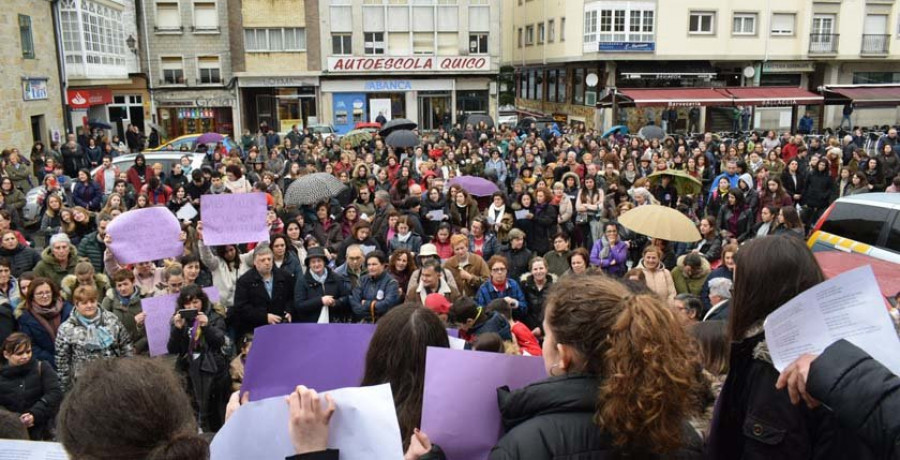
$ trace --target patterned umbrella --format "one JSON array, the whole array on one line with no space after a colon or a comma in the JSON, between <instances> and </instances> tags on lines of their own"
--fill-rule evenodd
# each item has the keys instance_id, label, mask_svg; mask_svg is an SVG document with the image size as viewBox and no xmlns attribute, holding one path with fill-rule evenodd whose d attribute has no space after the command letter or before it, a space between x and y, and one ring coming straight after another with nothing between
<instances>
[{"instance_id":1,"label":"patterned umbrella","mask_svg":"<svg viewBox=\"0 0 900 460\"><path fill-rule=\"evenodd\" d=\"M419 145L420 141L418 135L412 131L402 130L397 130L392 132L385 138L385 142L388 146L396 148L410 148Z\"/></svg>"},{"instance_id":2,"label":"patterned umbrella","mask_svg":"<svg viewBox=\"0 0 900 460\"><path fill-rule=\"evenodd\" d=\"M656 171L649 175L648 177L652 183L656 183L660 181L662 176L667 176L671 178L679 195L697 195L701 190L703 184L700 180L691 176L683 170L671 169Z\"/></svg>"},{"instance_id":3,"label":"patterned umbrella","mask_svg":"<svg viewBox=\"0 0 900 460\"><path fill-rule=\"evenodd\" d=\"M370 142L372 138L372 134L368 131L363 129L356 129L349 132L341 138L341 144L349 142L352 147L357 147L363 143Z\"/></svg>"},{"instance_id":4,"label":"patterned umbrella","mask_svg":"<svg viewBox=\"0 0 900 460\"><path fill-rule=\"evenodd\" d=\"M293 182L288 188L285 194L284 200L286 205L300 206L305 205L311 205L331 198L337 195L347 187L342 183L333 175L326 173L315 173L303 176Z\"/></svg>"}]
</instances>

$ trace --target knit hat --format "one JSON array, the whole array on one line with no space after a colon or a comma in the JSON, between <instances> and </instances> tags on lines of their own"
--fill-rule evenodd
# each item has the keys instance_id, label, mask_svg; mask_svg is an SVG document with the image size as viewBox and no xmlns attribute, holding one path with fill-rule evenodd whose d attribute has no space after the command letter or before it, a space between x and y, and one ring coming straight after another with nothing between
<instances>
[{"instance_id":1,"label":"knit hat","mask_svg":"<svg viewBox=\"0 0 900 460\"><path fill-rule=\"evenodd\" d=\"M316 258L320 258L327 263L328 259L326 254L324 248L316 246L318 247L313 247L309 249L306 257L304 262L308 268L311 259Z\"/></svg>"},{"instance_id":2,"label":"knit hat","mask_svg":"<svg viewBox=\"0 0 900 460\"><path fill-rule=\"evenodd\" d=\"M52 247L55 243L62 242L66 243L70 245L71 245L71 241L67 234L63 233L57 233L50 238L49 245Z\"/></svg>"},{"instance_id":3,"label":"knit hat","mask_svg":"<svg viewBox=\"0 0 900 460\"><path fill-rule=\"evenodd\" d=\"M425 307L431 310L438 315L443 314L448 314L451 304L447 298L442 294L437 293L433 293L426 296L425 303Z\"/></svg>"},{"instance_id":4,"label":"knit hat","mask_svg":"<svg viewBox=\"0 0 900 460\"><path fill-rule=\"evenodd\" d=\"M513 229L509 231L508 236L510 240L522 238L525 238L525 234L522 230L517 228L513 228Z\"/></svg>"}]
</instances>

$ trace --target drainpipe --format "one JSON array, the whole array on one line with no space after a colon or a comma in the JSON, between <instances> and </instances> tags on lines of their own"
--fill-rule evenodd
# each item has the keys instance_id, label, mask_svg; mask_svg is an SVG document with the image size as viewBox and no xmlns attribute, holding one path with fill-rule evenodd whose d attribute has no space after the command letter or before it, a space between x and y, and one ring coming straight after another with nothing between
<instances>
[{"instance_id":1,"label":"drainpipe","mask_svg":"<svg viewBox=\"0 0 900 460\"><path fill-rule=\"evenodd\" d=\"M154 81L152 73L152 67L149 50L150 48L146 7L145 2L148 0L138 0L141 5L141 17L144 40L144 48L147 73L147 87L150 98L150 111L151 119L154 123L159 124L159 120L157 120L154 93ZM163 132L158 134L162 136Z\"/></svg>"}]
</instances>

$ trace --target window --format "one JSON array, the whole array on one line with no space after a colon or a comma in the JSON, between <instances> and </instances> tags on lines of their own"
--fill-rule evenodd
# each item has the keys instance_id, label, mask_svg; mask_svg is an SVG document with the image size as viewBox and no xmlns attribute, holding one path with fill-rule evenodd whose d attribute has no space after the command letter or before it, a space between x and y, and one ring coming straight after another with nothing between
<instances>
[{"instance_id":1,"label":"window","mask_svg":"<svg viewBox=\"0 0 900 460\"><path fill-rule=\"evenodd\" d=\"M477 34L469 34L469 54L488 54L488 34L484 33Z\"/></svg>"},{"instance_id":2,"label":"window","mask_svg":"<svg viewBox=\"0 0 900 460\"><path fill-rule=\"evenodd\" d=\"M430 32L413 32L413 55L433 55L435 50L434 43L434 34Z\"/></svg>"},{"instance_id":3,"label":"window","mask_svg":"<svg viewBox=\"0 0 900 460\"><path fill-rule=\"evenodd\" d=\"M736 13L733 18L733 35L756 35L756 23L757 15L754 13Z\"/></svg>"},{"instance_id":4,"label":"window","mask_svg":"<svg viewBox=\"0 0 900 460\"><path fill-rule=\"evenodd\" d=\"M772 15L771 28L771 35L776 35L789 36L794 34L795 14L789 13L776 13Z\"/></svg>"},{"instance_id":5,"label":"window","mask_svg":"<svg viewBox=\"0 0 900 460\"><path fill-rule=\"evenodd\" d=\"M215 56L211 56L207 57L198 57L198 68L199 84L218 84L222 82L220 70L219 58Z\"/></svg>"},{"instance_id":6,"label":"window","mask_svg":"<svg viewBox=\"0 0 900 460\"><path fill-rule=\"evenodd\" d=\"M460 43L457 32L437 32L437 39L436 54L439 56L455 56L460 55Z\"/></svg>"},{"instance_id":7,"label":"window","mask_svg":"<svg viewBox=\"0 0 900 460\"><path fill-rule=\"evenodd\" d=\"M384 32L368 32L364 34L364 53L367 55L381 55L385 54L385 41Z\"/></svg>"},{"instance_id":8,"label":"window","mask_svg":"<svg viewBox=\"0 0 900 460\"><path fill-rule=\"evenodd\" d=\"M595 10L585 12L584 31L584 41L585 43L597 41L598 22L598 12L599 11Z\"/></svg>"},{"instance_id":9,"label":"window","mask_svg":"<svg viewBox=\"0 0 900 460\"><path fill-rule=\"evenodd\" d=\"M284 36L284 51L306 51L306 41L305 28L286 28L282 29ZM270 29L270 33L276 32L280 29Z\"/></svg>"},{"instance_id":10,"label":"window","mask_svg":"<svg viewBox=\"0 0 900 460\"><path fill-rule=\"evenodd\" d=\"M555 42L556 36L555 20L553 19L549 19L547 25L548 30L547 43L551 43Z\"/></svg>"},{"instance_id":11,"label":"window","mask_svg":"<svg viewBox=\"0 0 900 460\"><path fill-rule=\"evenodd\" d=\"M877 244L880 233L890 212L890 209L871 206L863 206L837 202L820 230L842 237L854 240L861 243L871 245Z\"/></svg>"},{"instance_id":12,"label":"window","mask_svg":"<svg viewBox=\"0 0 900 460\"><path fill-rule=\"evenodd\" d=\"M891 84L900 83L900 72L854 72L852 83L855 84Z\"/></svg>"},{"instance_id":13,"label":"window","mask_svg":"<svg viewBox=\"0 0 900 460\"><path fill-rule=\"evenodd\" d=\"M194 7L194 26L196 30L210 31L211 30L218 30L218 17L215 2L203 2L195 1L193 5Z\"/></svg>"},{"instance_id":14,"label":"window","mask_svg":"<svg viewBox=\"0 0 900 460\"><path fill-rule=\"evenodd\" d=\"M523 45L523 28L519 27L518 30L517 40L518 46L520 49Z\"/></svg>"},{"instance_id":15,"label":"window","mask_svg":"<svg viewBox=\"0 0 900 460\"><path fill-rule=\"evenodd\" d=\"M21 43L22 56L26 59L35 59L35 53L32 33L31 20L30 16L24 15L18 15L18 19Z\"/></svg>"},{"instance_id":16,"label":"window","mask_svg":"<svg viewBox=\"0 0 900 460\"><path fill-rule=\"evenodd\" d=\"M156 29L161 31L168 30L175 30L180 29L181 24L181 20L178 1L164 1L158 0L156 3Z\"/></svg>"},{"instance_id":17,"label":"window","mask_svg":"<svg viewBox=\"0 0 900 460\"><path fill-rule=\"evenodd\" d=\"M534 44L534 26L532 25L528 25L525 29L525 46L529 46Z\"/></svg>"},{"instance_id":18,"label":"window","mask_svg":"<svg viewBox=\"0 0 900 460\"><path fill-rule=\"evenodd\" d=\"M117 66L124 66L127 51L125 43L123 12L108 5L89 0L82 0L78 2L71 0L63 0L59 2L62 34L67 63L81 63Z\"/></svg>"},{"instance_id":19,"label":"window","mask_svg":"<svg viewBox=\"0 0 900 460\"><path fill-rule=\"evenodd\" d=\"M714 34L715 14L714 12L691 12L689 22L689 33L694 34L706 34L710 35Z\"/></svg>"},{"instance_id":20,"label":"window","mask_svg":"<svg viewBox=\"0 0 900 460\"><path fill-rule=\"evenodd\" d=\"M279 52L286 51L293 52L306 50L306 37L304 28L275 28L271 29L244 29L244 47L246 52Z\"/></svg>"},{"instance_id":21,"label":"window","mask_svg":"<svg viewBox=\"0 0 900 460\"><path fill-rule=\"evenodd\" d=\"M537 24L537 43L542 45L545 41L545 25L542 21L541 23Z\"/></svg>"},{"instance_id":22,"label":"window","mask_svg":"<svg viewBox=\"0 0 900 460\"><path fill-rule=\"evenodd\" d=\"M886 243L886 248L892 251L900 253L900 218L895 218L892 228L890 230Z\"/></svg>"},{"instance_id":23,"label":"window","mask_svg":"<svg viewBox=\"0 0 900 460\"><path fill-rule=\"evenodd\" d=\"M577 105L584 105L584 96L586 85L584 80L587 73L585 69L579 68L574 70L573 77L573 103Z\"/></svg>"},{"instance_id":24,"label":"window","mask_svg":"<svg viewBox=\"0 0 900 460\"><path fill-rule=\"evenodd\" d=\"M332 34L332 54L337 55L352 55L352 34Z\"/></svg>"},{"instance_id":25,"label":"window","mask_svg":"<svg viewBox=\"0 0 900 460\"><path fill-rule=\"evenodd\" d=\"M183 62L181 57L161 57L161 68L163 75L163 84L184 84L184 75Z\"/></svg>"},{"instance_id":26,"label":"window","mask_svg":"<svg viewBox=\"0 0 900 460\"><path fill-rule=\"evenodd\" d=\"M566 19L567 18L563 17L560 20L560 41L565 41L566 31Z\"/></svg>"},{"instance_id":27,"label":"window","mask_svg":"<svg viewBox=\"0 0 900 460\"><path fill-rule=\"evenodd\" d=\"M559 70L553 69L547 71L547 102L558 102L557 94L558 86L558 82Z\"/></svg>"}]
</instances>

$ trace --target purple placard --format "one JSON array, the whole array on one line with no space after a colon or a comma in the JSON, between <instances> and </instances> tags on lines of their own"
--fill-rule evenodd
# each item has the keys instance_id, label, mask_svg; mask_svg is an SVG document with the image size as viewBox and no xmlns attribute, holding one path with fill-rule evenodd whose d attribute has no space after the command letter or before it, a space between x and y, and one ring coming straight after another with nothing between
<instances>
[{"instance_id":1,"label":"purple placard","mask_svg":"<svg viewBox=\"0 0 900 460\"><path fill-rule=\"evenodd\" d=\"M141 301L142 310L146 314L145 325L148 341L150 356L156 356L163 355L168 353L167 345L171 332L171 320L175 313L177 302L177 294L169 294L161 296L143 298Z\"/></svg>"},{"instance_id":2,"label":"purple placard","mask_svg":"<svg viewBox=\"0 0 900 460\"><path fill-rule=\"evenodd\" d=\"M479 460L488 458L491 449L498 441L503 433L497 398L497 388L506 385L515 390L547 377L541 357L527 357L485 352L468 351L429 347L427 351L421 430L427 434L431 441L440 445L450 460L464 459ZM478 416L472 416L472 408L478 408Z\"/></svg>"},{"instance_id":3,"label":"purple placard","mask_svg":"<svg viewBox=\"0 0 900 460\"><path fill-rule=\"evenodd\" d=\"M180 239L181 227L177 219L167 208L161 206L133 210L123 213L110 222L107 230L112 240L110 248L117 261L121 264L129 264L182 256L184 249L184 244Z\"/></svg>"},{"instance_id":4,"label":"purple placard","mask_svg":"<svg viewBox=\"0 0 900 460\"><path fill-rule=\"evenodd\" d=\"M212 246L267 241L269 237L268 226L266 222L267 214L267 204L266 195L262 193L242 193L238 194L201 195L201 215L203 226L203 241L205 245Z\"/></svg>"},{"instance_id":5,"label":"purple placard","mask_svg":"<svg viewBox=\"0 0 900 460\"><path fill-rule=\"evenodd\" d=\"M202 288L202 289L207 295L211 303L216 303L220 302L220 294L218 290L215 286L210 286Z\"/></svg>"},{"instance_id":6,"label":"purple placard","mask_svg":"<svg viewBox=\"0 0 900 460\"><path fill-rule=\"evenodd\" d=\"M375 329L375 325L363 324L285 324L259 327L255 330L253 344L245 365L245 373L241 391L250 391L250 399L254 401L288 394L301 384L321 392L341 388L359 386L362 379L368 346Z\"/></svg>"}]
</instances>

